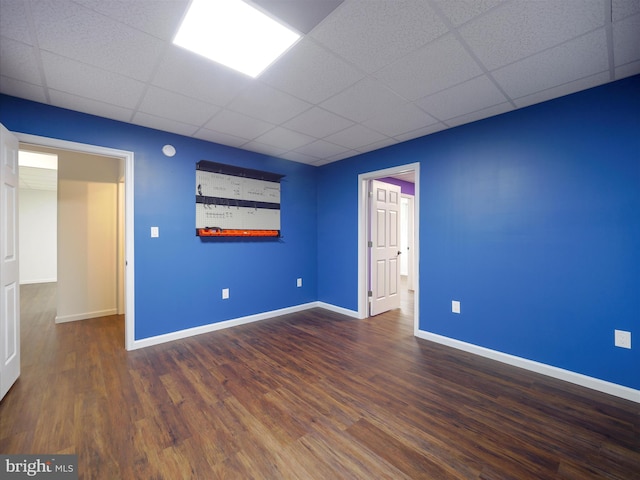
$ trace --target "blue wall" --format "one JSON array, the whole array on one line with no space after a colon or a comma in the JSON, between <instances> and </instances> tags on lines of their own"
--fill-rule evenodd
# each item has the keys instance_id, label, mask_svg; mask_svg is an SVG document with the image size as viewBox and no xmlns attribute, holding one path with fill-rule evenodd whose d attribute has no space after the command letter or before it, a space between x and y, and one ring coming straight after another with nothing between
<instances>
[{"instance_id":1,"label":"blue wall","mask_svg":"<svg viewBox=\"0 0 640 480\"><path fill-rule=\"evenodd\" d=\"M640 77L635 77L317 168L8 97L0 96L0 120L9 130L135 151L136 339L317 300L356 311L357 307L357 174L420 161L420 329L558 367L640 390L640 113ZM282 189L282 242L204 242L194 236L194 165L204 159L286 174ZM613 347L614 328L633 332L633 350ZM159 151L166 142L175 145L179 154L169 160ZM452 314L450 310L452 300L461 300L462 314ZM160 226L160 239L149 239L149 226ZM231 289L231 300L222 301L219 293L224 286ZM304 288L295 288L295 277L304 277Z\"/></svg>"},{"instance_id":2,"label":"blue wall","mask_svg":"<svg viewBox=\"0 0 640 480\"><path fill-rule=\"evenodd\" d=\"M318 294L321 301L357 311L357 174L420 161L420 329L630 387L640 390L640 77L635 77L321 167L318 178L319 205L318 226ZM633 350L614 347L614 329L632 331ZM461 314L451 314L451 300L461 300Z\"/></svg>"},{"instance_id":3,"label":"blue wall","mask_svg":"<svg viewBox=\"0 0 640 480\"><path fill-rule=\"evenodd\" d=\"M5 96L0 96L0 121L11 131L131 151L135 154L134 184L136 340L188 328L306 303L317 300L316 239L316 168L309 166L154 130L144 128ZM263 170L286 175L281 184L281 240L202 240L195 236L195 163L202 159ZM174 158L165 157L160 151L164 144L173 144L178 151ZM150 239L150 226L159 226L160 238ZM222 288L230 288L230 300L221 300ZM296 288L297 277L303 277L303 288Z\"/></svg>"}]
</instances>

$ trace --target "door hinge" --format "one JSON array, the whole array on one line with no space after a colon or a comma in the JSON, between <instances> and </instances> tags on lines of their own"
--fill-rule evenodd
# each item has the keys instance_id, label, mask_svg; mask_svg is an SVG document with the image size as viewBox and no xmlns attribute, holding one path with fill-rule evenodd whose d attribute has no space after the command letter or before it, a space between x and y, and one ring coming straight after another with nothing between
<instances>
[{"instance_id":1,"label":"door hinge","mask_svg":"<svg viewBox=\"0 0 640 480\"><path fill-rule=\"evenodd\" d=\"M374 247L373 246L373 242L372 241L368 241L367 247L368 246L370 248Z\"/></svg>"},{"instance_id":2,"label":"door hinge","mask_svg":"<svg viewBox=\"0 0 640 480\"><path fill-rule=\"evenodd\" d=\"M373 296L373 292L370 290L367 292L368 296L368 297L372 297Z\"/></svg>"}]
</instances>

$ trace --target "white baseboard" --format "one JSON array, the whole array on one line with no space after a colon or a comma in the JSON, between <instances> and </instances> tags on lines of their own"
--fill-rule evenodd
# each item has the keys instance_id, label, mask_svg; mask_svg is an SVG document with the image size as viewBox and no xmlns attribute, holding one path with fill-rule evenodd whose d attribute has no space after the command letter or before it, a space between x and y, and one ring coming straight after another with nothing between
<instances>
[{"instance_id":1,"label":"white baseboard","mask_svg":"<svg viewBox=\"0 0 640 480\"><path fill-rule=\"evenodd\" d=\"M117 315L117 308L102 310L100 311L88 312L70 315L56 316L55 323L63 323L88 319L101 317L106 316Z\"/></svg>"},{"instance_id":2,"label":"white baseboard","mask_svg":"<svg viewBox=\"0 0 640 480\"><path fill-rule=\"evenodd\" d=\"M429 332L418 330L415 335L420 338L431 341L514 366L552 377L638 403L640 403L640 390L635 389L602 380L559 368L479 346Z\"/></svg>"},{"instance_id":3,"label":"white baseboard","mask_svg":"<svg viewBox=\"0 0 640 480\"><path fill-rule=\"evenodd\" d=\"M134 340L133 344L128 350L134 350L185 338L211 332L236 326L254 322L301 311L316 307L318 302L312 302L304 304L237 318L210 324L200 326L138 340Z\"/></svg>"},{"instance_id":4,"label":"white baseboard","mask_svg":"<svg viewBox=\"0 0 640 480\"><path fill-rule=\"evenodd\" d=\"M338 313L355 318L360 318L358 312L356 311L337 306L323 302L317 301L319 302L315 302L317 307L332 311Z\"/></svg>"}]
</instances>

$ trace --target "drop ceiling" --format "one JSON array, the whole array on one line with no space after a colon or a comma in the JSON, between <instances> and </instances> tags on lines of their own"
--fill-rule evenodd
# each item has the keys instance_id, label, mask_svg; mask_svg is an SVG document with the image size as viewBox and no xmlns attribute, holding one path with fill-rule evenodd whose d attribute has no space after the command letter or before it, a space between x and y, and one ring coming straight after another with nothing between
<instances>
[{"instance_id":1,"label":"drop ceiling","mask_svg":"<svg viewBox=\"0 0 640 480\"><path fill-rule=\"evenodd\" d=\"M175 46L171 42L188 5L188 0L0 0L0 93L313 165L321 165L527 106L640 73L640 0L254 0L256 5L304 34L304 38L257 79L251 79Z\"/></svg>"}]
</instances>

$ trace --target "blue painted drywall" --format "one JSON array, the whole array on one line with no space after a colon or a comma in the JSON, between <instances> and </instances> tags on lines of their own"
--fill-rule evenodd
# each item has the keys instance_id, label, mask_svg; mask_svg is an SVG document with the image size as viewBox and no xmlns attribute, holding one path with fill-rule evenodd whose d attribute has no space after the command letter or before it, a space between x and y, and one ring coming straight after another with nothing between
<instances>
[{"instance_id":1,"label":"blue painted drywall","mask_svg":"<svg viewBox=\"0 0 640 480\"><path fill-rule=\"evenodd\" d=\"M357 174L420 161L420 329L634 388L640 389L638 336L640 327L640 77L635 77L328 165L318 169L171 134L63 110L0 95L0 121L13 131L135 151L136 339L316 300L357 310ZM282 196L283 242L203 242L194 236L194 165L200 158L286 174ZM634 348L630 350L613 347L613 329L632 331ZM170 160L159 151L168 142L175 145L179 153ZM462 314L456 315L449 311L452 299L462 301ZM160 226L160 239L149 239L149 226ZM221 301L220 289L231 288L231 300ZM304 277L304 289L294 288L297 276Z\"/></svg>"},{"instance_id":2,"label":"blue painted drywall","mask_svg":"<svg viewBox=\"0 0 640 480\"><path fill-rule=\"evenodd\" d=\"M188 328L311 302L317 299L316 168L207 142L61 109L6 96L0 96L0 121L12 131L131 151L135 154L134 186L136 339L142 339ZM195 163L203 159L284 174L281 186L281 240L204 241L195 236ZM164 144L173 144L178 152L172 159L160 153ZM150 239L150 226L159 226L160 238ZM222 288L230 288L230 300L221 300ZM303 288L296 287L297 277L303 277Z\"/></svg>"},{"instance_id":3,"label":"blue painted drywall","mask_svg":"<svg viewBox=\"0 0 640 480\"><path fill-rule=\"evenodd\" d=\"M321 167L318 177L318 300L350 309L357 310L357 174L420 161L420 329L640 390L640 76L631 78ZM614 347L614 329L632 331L633 350ZM451 300L461 300L461 314L451 314Z\"/></svg>"}]
</instances>

